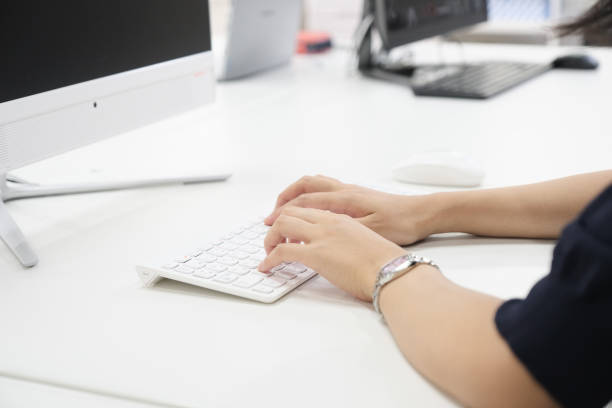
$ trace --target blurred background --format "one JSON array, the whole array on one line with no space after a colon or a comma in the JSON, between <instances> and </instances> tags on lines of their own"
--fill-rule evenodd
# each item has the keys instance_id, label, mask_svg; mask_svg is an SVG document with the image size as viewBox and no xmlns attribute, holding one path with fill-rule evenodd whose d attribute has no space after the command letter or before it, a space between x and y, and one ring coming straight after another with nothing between
<instances>
[{"instance_id":1,"label":"blurred background","mask_svg":"<svg viewBox=\"0 0 612 408\"><path fill-rule=\"evenodd\" d=\"M449 34L448 39L469 42L485 42L531 44L578 44L607 46L612 45L609 40L587 33L583 36L577 36L561 39L556 38L551 28L556 24L569 19L583 12L595 2L595 0L488 0L489 21L469 29ZM361 15L362 0L303 0L303 30L324 31L331 35L336 47L351 47L352 37ZM226 32L232 0L211 0L212 35L219 35Z\"/></svg>"}]
</instances>

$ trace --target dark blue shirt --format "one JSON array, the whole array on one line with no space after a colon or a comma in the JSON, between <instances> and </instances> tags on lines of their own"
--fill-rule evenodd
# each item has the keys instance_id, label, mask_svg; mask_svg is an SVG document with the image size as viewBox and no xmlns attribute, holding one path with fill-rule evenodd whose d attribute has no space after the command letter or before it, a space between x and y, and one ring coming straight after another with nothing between
<instances>
[{"instance_id":1,"label":"dark blue shirt","mask_svg":"<svg viewBox=\"0 0 612 408\"><path fill-rule=\"evenodd\" d=\"M580 216L565 228L554 252L551 273L536 284L524 300L515 299L505 302L497 311L495 321L498 329L514 353L538 382L562 405L568 407L602 407L612 399L612 186L610 186L591 203Z\"/></svg>"}]
</instances>

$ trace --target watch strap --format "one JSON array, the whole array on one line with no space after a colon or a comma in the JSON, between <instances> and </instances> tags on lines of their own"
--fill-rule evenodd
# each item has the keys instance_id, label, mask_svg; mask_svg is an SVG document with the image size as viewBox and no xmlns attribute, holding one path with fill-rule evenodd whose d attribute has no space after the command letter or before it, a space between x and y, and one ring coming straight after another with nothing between
<instances>
[{"instance_id":1,"label":"watch strap","mask_svg":"<svg viewBox=\"0 0 612 408\"><path fill-rule=\"evenodd\" d=\"M381 289L390 282L402 276L413 269L417 264L427 264L439 269L438 265L429 259L412 253L408 253L392 260L382 267L378 274L372 297L372 302L376 312L382 315L379 298Z\"/></svg>"}]
</instances>

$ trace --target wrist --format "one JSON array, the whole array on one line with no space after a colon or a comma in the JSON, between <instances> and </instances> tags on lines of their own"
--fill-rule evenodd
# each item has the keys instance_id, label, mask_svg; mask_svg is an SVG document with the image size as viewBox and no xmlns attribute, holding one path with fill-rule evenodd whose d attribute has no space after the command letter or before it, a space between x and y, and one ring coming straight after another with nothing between
<instances>
[{"instance_id":1,"label":"wrist","mask_svg":"<svg viewBox=\"0 0 612 408\"><path fill-rule=\"evenodd\" d=\"M394 281L413 271L420 265L427 265L439 271L439 266L431 260L427 258L410 253L406 253L388 262L380 271L379 271L372 295L373 303L375 311L382 314L380 307L380 296L382 289Z\"/></svg>"},{"instance_id":2,"label":"wrist","mask_svg":"<svg viewBox=\"0 0 612 408\"><path fill-rule=\"evenodd\" d=\"M360 297L363 301L371 302L374 289L378 276L383 267L393 260L408 253L405 250L399 246L393 245L393 247L389 248L374 258L372 264L366 266L366 269L362 275L364 279L361 286L362 290L361 289L362 294Z\"/></svg>"},{"instance_id":3,"label":"wrist","mask_svg":"<svg viewBox=\"0 0 612 408\"><path fill-rule=\"evenodd\" d=\"M410 298L415 298L419 293L418 292L428 291L430 286L435 286L439 285L439 280L444 277L438 268L425 264L418 264L411 271L390 282L381 289L379 296L379 302L381 311L383 316L387 317L387 312L392 309L394 304L403 299Z\"/></svg>"},{"instance_id":4,"label":"wrist","mask_svg":"<svg viewBox=\"0 0 612 408\"><path fill-rule=\"evenodd\" d=\"M427 195L427 207L428 217L427 228L427 236L433 234L451 232L456 232L461 230L459 222L463 216L462 209L465 205L466 201L466 192L442 192Z\"/></svg>"}]
</instances>

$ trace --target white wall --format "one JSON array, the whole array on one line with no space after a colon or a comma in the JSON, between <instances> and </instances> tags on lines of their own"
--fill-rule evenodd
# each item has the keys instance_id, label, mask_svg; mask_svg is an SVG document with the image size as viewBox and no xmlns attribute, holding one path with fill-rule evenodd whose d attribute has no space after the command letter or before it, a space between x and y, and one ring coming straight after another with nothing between
<instances>
[{"instance_id":1,"label":"white wall","mask_svg":"<svg viewBox=\"0 0 612 408\"><path fill-rule=\"evenodd\" d=\"M227 31L227 27L229 19L229 15L230 7L231 0L209 0L210 11L211 25L211 31L214 37L215 34L224 36Z\"/></svg>"}]
</instances>

